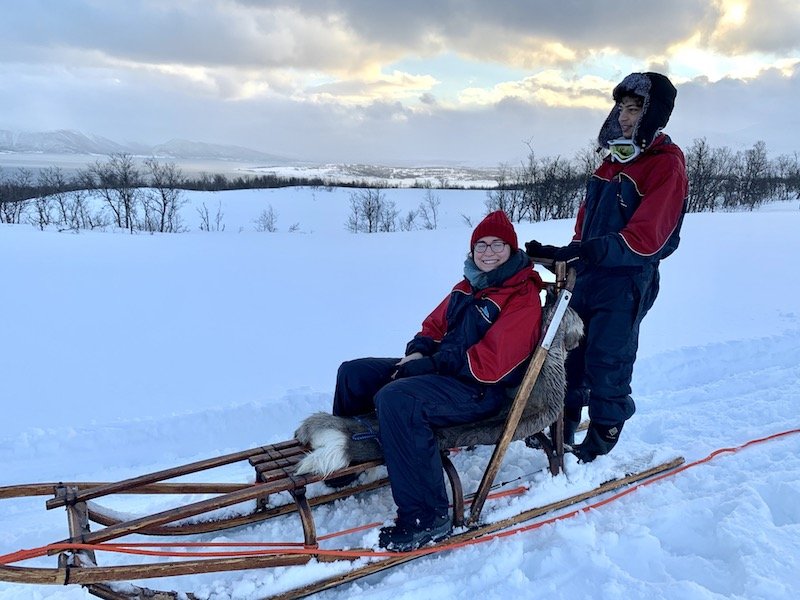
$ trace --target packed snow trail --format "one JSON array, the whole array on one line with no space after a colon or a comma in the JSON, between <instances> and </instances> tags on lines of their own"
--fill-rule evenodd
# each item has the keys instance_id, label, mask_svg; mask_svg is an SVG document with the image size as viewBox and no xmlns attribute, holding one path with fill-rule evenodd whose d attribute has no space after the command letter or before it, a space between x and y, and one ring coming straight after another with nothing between
<instances>
[{"instance_id":1,"label":"packed snow trail","mask_svg":"<svg viewBox=\"0 0 800 600\"><path fill-rule=\"evenodd\" d=\"M678 445L677 432L686 444L682 450L689 460L701 458L705 452L747 441L753 433L766 435L779 431L797 398L800 367L791 358L800 355L800 338L789 334L776 338L695 348L658 356L645 361L640 373L648 370L650 363L658 363L664 380L643 386L639 395L640 413L630 424L636 433L628 435L615 453L590 465L577 465L570 456L568 476L551 479L542 476L533 492L540 505L550 496L556 497L613 472L618 465L642 455L663 456ZM784 530L800 527L800 510L790 510L780 491L797 493L799 485L790 477L780 482L781 469L763 463L778 454L782 464L798 468L797 460L786 457L800 448L798 440L777 440L772 448L749 449L744 454L700 468L704 473L684 473L655 487L670 486L670 496L677 494L681 503L676 519L689 507L714 499L714 492L724 489L728 462L747 473L747 483L737 483L738 496L727 490L719 495L724 512L747 509L771 520L779 541ZM258 573L210 575L145 582L155 588L200 592L200 597L241 598L243 580L252 582L254 598L297 582L297 573ZM372 493L370 498L351 499L320 509L321 534L375 520L375 516L391 519L392 505L387 490ZM674 509L651 490L644 490L603 511L592 514L591 520L624 519L631 513L642 517L640 507L644 502L650 514L640 524L645 529L655 513L668 520ZM208 538L217 541L257 541L261 539L297 539L297 525L290 516L281 524L265 523L234 532L221 532ZM514 444L499 479L512 479L533 466L539 457L521 444ZM480 452L458 454L455 458L468 490L475 486L488 454ZM170 424L144 423L124 431L145 436L170 451L162 433ZM240 434L255 407L241 407L226 414L229 435ZM492 507L492 516L498 518L519 510L523 502L513 497ZM19 526L26 515L34 522L41 518L43 500L37 499L14 519ZM76 435L58 449L80 459L85 437ZM221 415L204 412L181 418L187 430ZM518 543L511 540L491 543L492 550L462 549L453 554L479 552L480 560L492 562L497 543ZM64 514L53 510L57 523L37 532L52 541L54 531L63 531ZM331 398L324 394L309 394L305 398L311 409L323 409ZM346 545L371 545L375 530L355 534ZM318 565L306 569L308 579L323 572L334 573L342 566ZM526 534L525 546L532 543L539 553L545 550L535 536L552 536L537 527L538 533ZM761 535L751 542L756 552L771 547ZM456 562L454 568L458 573L460 560L444 555L420 560ZM348 597L346 590L325 592L321 597ZM760 349L752 359L741 351L743 345ZM729 421L720 425L720 400L730 405L722 415ZM376 575L369 580L391 581L396 575ZM225 475L234 479L251 475L228 470ZM30 537L21 538L17 548L31 545ZM413 594L418 588L404 584L405 593ZM350 585L354 592L368 584L356 583ZM577 522L587 526L586 515L576 517ZM128 476L142 472L128 465ZM163 468L174 465L170 462L147 467ZM111 444L114 432L102 431ZM377 583L374 592L380 594L384 584ZM403 570L425 568L408 565ZM98 455L91 450L85 459ZM560 523L552 527L575 527ZM694 549L702 552L705 543ZM758 546L759 537L766 546Z\"/></svg>"},{"instance_id":2,"label":"packed snow trail","mask_svg":"<svg viewBox=\"0 0 800 600\"><path fill-rule=\"evenodd\" d=\"M305 415L330 408L335 369L342 360L366 354L389 355L400 352L422 317L447 293L462 265L469 230L462 218L482 215L484 194L444 193L440 230L354 236L343 232L348 193L290 189L261 194L220 193L214 196L246 226L270 203L290 223L301 221L305 233L239 234L233 225L222 235L131 236L89 231L74 235L3 226L0 235L0 280L9 282L0 350L6 426L0 434L0 485L37 481L111 481L288 438ZM779 600L800 596L800 504L800 442L794 436L740 452L639 491L607 507L521 535L428 558L318 596L325 599L498 598L518 597ZM614 473L615 467L640 457L656 460L681 454L690 462L719 449L799 426L800 411L800 279L791 276L800 248L800 214L795 203L782 203L753 212L686 215L681 248L662 265L662 290L643 326L633 385L637 409L614 452L586 466L568 462L568 477L537 477L532 493L492 502L493 515L512 514L525 503L541 504ZM202 599L252 600L337 571L338 565L311 565L306 569L203 576L157 581L159 588L195 591ZM0 554L46 544L66 534L64 511L45 511L43 497L0 502ZM392 518L395 509L387 489L318 509L320 535ZM300 540L299 522L283 519L203 537L204 541ZM81 589L0 584L0 600L84 600ZM543 459L520 444L512 444L498 479L510 481L543 468ZM570 239L571 221L519 224L519 238L558 243ZM466 490L474 489L489 453L483 448L455 456ZM164 498L127 497L110 508L134 516L164 507ZM422 191L387 191L403 211L418 206ZM251 481L252 470L243 466L213 473L214 481ZM366 530L340 539L343 546L374 546L378 533Z\"/></svg>"}]
</instances>

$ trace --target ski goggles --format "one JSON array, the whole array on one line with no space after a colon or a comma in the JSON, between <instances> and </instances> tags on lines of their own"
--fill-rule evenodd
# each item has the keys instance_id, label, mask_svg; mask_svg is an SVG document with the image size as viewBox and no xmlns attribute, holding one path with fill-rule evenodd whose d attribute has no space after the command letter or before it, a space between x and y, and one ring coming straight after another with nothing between
<instances>
[{"instance_id":1,"label":"ski goggles","mask_svg":"<svg viewBox=\"0 0 800 600\"><path fill-rule=\"evenodd\" d=\"M641 151L639 147L630 139L624 138L621 138L608 141L608 147L612 160L622 163L625 163L630 161L637 157Z\"/></svg>"}]
</instances>

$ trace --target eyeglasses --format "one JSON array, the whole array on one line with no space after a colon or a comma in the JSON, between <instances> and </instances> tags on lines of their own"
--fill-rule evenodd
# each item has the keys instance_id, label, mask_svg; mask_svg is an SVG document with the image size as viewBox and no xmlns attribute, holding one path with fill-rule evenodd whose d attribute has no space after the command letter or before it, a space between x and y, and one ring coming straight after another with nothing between
<instances>
[{"instance_id":1,"label":"eyeglasses","mask_svg":"<svg viewBox=\"0 0 800 600\"><path fill-rule=\"evenodd\" d=\"M496 240L488 244L482 241L476 243L473 248L474 252L481 254L485 252L489 247L495 253L499 253L503 251L503 250L507 244L501 240Z\"/></svg>"}]
</instances>

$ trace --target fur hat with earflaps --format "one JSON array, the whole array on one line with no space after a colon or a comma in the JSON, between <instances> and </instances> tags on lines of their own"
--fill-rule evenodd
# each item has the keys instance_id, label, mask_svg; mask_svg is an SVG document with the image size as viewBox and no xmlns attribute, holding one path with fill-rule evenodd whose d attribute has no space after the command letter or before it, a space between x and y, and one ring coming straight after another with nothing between
<instances>
[{"instance_id":1,"label":"fur hat with earflaps","mask_svg":"<svg viewBox=\"0 0 800 600\"><path fill-rule=\"evenodd\" d=\"M518 239L512 223L507 216L505 212L498 210L487 215L478 225L472 233L470 244L470 252L478 240L487 236L493 236L499 238L505 242L510 246L512 253L518 251Z\"/></svg>"},{"instance_id":2,"label":"fur hat with earflaps","mask_svg":"<svg viewBox=\"0 0 800 600\"><path fill-rule=\"evenodd\" d=\"M602 126L598 139L600 147L608 149L610 141L622 138L622 130L618 120L620 112L619 102L624 96L634 95L643 99L643 109L638 122L634 128L632 140L641 151L647 149L661 130L667 124L674 106L677 90L666 76L652 72L632 73L624 78L613 90L613 97L616 104Z\"/></svg>"}]
</instances>

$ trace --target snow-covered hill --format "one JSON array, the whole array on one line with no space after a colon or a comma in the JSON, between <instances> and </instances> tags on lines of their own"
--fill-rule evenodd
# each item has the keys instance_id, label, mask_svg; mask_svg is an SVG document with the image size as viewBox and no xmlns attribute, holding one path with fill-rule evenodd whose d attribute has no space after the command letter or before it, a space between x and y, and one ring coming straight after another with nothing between
<instances>
[{"instance_id":1,"label":"snow-covered hill","mask_svg":"<svg viewBox=\"0 0 800 600\"><path fill-rule=\"evenodd\" d=\"M174 159L190 159L234 161L253 161L272 164L283 164L289 160L285 157L238 146L218 144L180 139L172 139L154 146L136 142L118 142L103 137L72 130L38 131L22 131L0 130L0 153L43 153L51 155L104 155L116 153L125 153L148 156L152 155Z\"/></svg>"},{"instance_id":2,"label":"snow-covered hill","mask_svg":"<svg viewBox=\"0 0 800 600\"><path fill-rule=\"evenodd\" d=\"M0 367L5 428L0 433L0 484L61 480L113 480L287 438L304 415L329 408L338 363L360 355L399 355L423 318L459 278L471 228L483 212L484 192L443 192L439 230L357 235L344 232L349 191L285 190L192 194L184 219L196 230L196 207L203 204L225 212L226 232L161 235L39 232L28 226L0 226L0 281L4 282ZM424 559L320 595L325 599L510 598L786 599L800 594L800 435L792 435L716 459L603 507L537 530ZM602 481L630 461L682 455L692 462L720 448L800 427L800 285L792 275L799 246L800 211L794 203L771 205L758 212L687 215L681 248L662 265L662 293L643 325L633 389L638 408L613 454L583 466L569 459L567 475L553 479L540 475L524 496L487 503L487 515L501 516ZM152 587L196 592L200 598L251 600L340 567L311 564L299 572L280 569L149 581ZM64 511L44 511L44 498L0 501L0 554L51 542L66 535ZM319 534L392 518L391 495L385 490L320 509ZM201 538L222 541L300 540L296 516ZM0 584L0 600L86 598L82 589ZM514 444L500 474L503 481L533 472L545 462L525 446ZM570 237L571 222L518 225L519 238L564 244ZM456 457L467 490L474 488L489 451L482 449ZM256 233L251 222L269 205L278 213L278 233ZM162 501L133 497L112 508L132 514L160 508ZM422 190L389 190L401 211L418 206ZM378 538L375 528L337 540L334 545L373 545ZM238 465L218 471L217 481L248 481L253 473ZM52 567L52 556L29 563Z\"/></svg>"}]
</instances>

